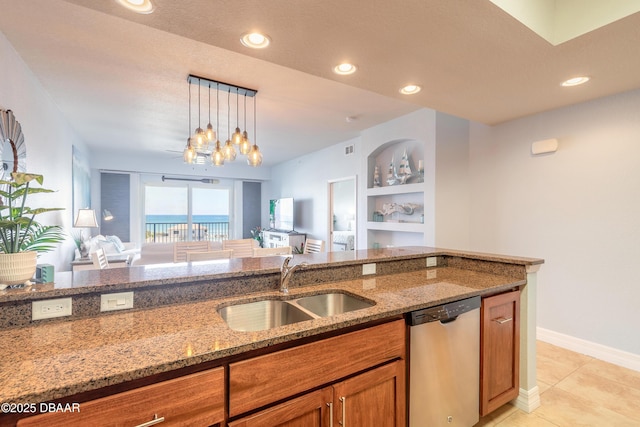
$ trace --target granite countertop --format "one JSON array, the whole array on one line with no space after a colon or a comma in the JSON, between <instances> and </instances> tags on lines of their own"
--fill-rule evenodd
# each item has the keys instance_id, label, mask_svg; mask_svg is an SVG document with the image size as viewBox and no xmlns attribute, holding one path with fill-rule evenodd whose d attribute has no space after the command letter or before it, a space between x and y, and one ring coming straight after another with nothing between
<instances>
[{"instance_id":1,"label":"granite countertop","mask_svg":"<svg viewBox=\"0 0 640 427\"><path fill-rule=\"evenodd\" d=\"M173 263L110 269L69 272L55 272L55 283L35 284L26 288L0 290L0 302L21 301L95 293L98 288L101 292L109 292L146 287L150 288L170 284L178 284L217 279L247 277L278 272L283 260L279 257L265 257L263 258L233 258L225 263ZM374 262L394 261L415 258L419 256L447 256L517 265L532 265L544 263L542 259L510 256L417 246L349 251L330 252L315 254L295 255L296 262L307 262L315 268L333 267Z\"/></svg>"},{"instance_id":2,"label":"granite countertop","mask_svg":"<svg viewBox=\"0 0 640 427\"><path fill-rule=\"evenodd\" d=\"M31 403L43 402L205 362L217 360L247 351L372 321L387 318L418 309L477 295L497 292L526 284L524 277L513 277L447 267L328 283L292 289L287 299L330 291L348 292L375 302L373 307L325 318L316 319L258 332L240 332L231 330L216 311L221 306L263 298L283 298L283 293L272 291L232 298L225 298L132 311L55 323L46 323L0 331L0 402ZM353 262L354 258L369 261L414 254L420 251L409 249L404 253L387 250L359 251L341 260ZM503 257L500 261L524 265L542 263L542 260ZM329 262L329 256L340 262L340 253L330 253L312 259L318 262ZM465 256L479 259L479 255L446 251L453 256ZM419 248L430 253L437 253L435 249ZM149 280L149 272L139 273ZM180 266L173 268L186 269L191 267Z\"/></svg>"}]
</instances>

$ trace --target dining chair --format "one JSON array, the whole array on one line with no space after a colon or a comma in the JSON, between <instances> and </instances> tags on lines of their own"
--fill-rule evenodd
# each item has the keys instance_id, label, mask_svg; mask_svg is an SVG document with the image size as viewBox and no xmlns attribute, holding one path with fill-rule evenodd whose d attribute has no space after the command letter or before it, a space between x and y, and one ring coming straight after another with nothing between
<instances>
[{"instance_id":1,"label":"dining chair","mask_svg":"<svg viewBox=\"0 0 640 427\"><path fill-rule=\"evenodd\" d=\"M106 255L104 251L104 249L100 248L93 252L91 256L93 264L96 268L101 269L105 269L109 267L108 261Z\"/></svg>"},{"instance_id":2,"label":"dining chair","mask_svg":"<svg viewBox=\"0 0 640 427\"><path fill-rule=\"evenodd\" d=\"M187 261L187 252L191 251L204 252L211 250L209 241L189 241L185 242L174 242L174 262L183 262Z\"/></svg>"},{"instance_id":3,"label":"dining chair","mask_svg":"<svg viewBox=\"0 0 640 427\"><path fill-rule=\"evenodd\" d=\"M258 247L253 249L253 257L277 256L280 255L289 255L293 252L291 246L285 246L281 247L265 248Z\"/></svg>"},{"instance_id":4,"label":"dining chair","mask_svg":"<svg viewBox=\"0 0 640 427\"><path fill-rule=\"evenodd\" d=\"M305 242L305 244L303 252L304 254L324 252L325 244L324 240L311 239L307 238Z\"/></svg>"},{"instance_id":5,"label":"dining chair","mask_svg":"<svg viewBox=\"0 0 640 427\"><path fill-rule=\"evenodd\" d=\"M234 250L216 250L214 251L188 251L186 254L187 260L188 262L197 261L211 260L224 259L230 259Z\"/></svg>"}]
</instances>

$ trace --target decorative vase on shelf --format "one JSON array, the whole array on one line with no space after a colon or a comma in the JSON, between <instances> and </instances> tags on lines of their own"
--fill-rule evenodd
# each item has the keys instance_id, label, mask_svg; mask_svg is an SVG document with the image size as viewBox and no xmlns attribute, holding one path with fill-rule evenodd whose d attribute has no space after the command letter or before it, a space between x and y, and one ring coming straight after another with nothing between
<instances>
[{"instance_id":1,"label":"decorative vase on shelf","mask_svg":"<svg viewBox=\"0 0 640 427\"><path fill-rule=\"evenodd\" d=\"M376 165L374 169L373 183L373 187L381 187L380 173L378 165Z\"/></svg>"},{"instance_id":2,"label":"decorative vase on shelf","mask_svg":"<svg viewBox=\"0 0 640 427\"><path fill-rule=\"evenodd\" d=\"M419 183L423 183L424 181L424 169L423 160L419 160L418 165L417 178L417 182Z\"/></svg>"}]
</instances>

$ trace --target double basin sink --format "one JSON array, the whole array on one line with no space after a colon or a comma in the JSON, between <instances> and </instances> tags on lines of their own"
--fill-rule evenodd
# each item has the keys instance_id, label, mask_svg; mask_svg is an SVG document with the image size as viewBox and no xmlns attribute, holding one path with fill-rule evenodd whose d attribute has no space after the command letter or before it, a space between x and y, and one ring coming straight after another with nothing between
<instances>
[{"instance_id":1,"label":"double basin sink","mask_svg":"<svg viewBox=\"0 0 640 427\"><path fill-rule=\"evenodd\" d=\"M220 308L218 312L230 328L237 331L260 331L322 317L326 317L371 307L375 304L344 293L332 292L316 295L306 296L291 300L267 299L254 302L232 305Z\"/></svg>"}]
</instances>

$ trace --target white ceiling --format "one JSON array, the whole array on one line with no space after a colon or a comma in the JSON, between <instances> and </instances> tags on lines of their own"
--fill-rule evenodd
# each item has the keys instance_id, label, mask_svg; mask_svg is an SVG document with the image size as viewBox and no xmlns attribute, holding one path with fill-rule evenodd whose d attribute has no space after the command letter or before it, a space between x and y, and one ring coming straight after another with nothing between
<instances>
[{"instance_id":1,"label":"white ceiling","mask_svg":"<svg viewBox=\"0 0 640 427\"><path fill-rule=\"evenodd\" d=\"M188 74L193 74L258 90L258 144L265 155L265 164L274 164L355 137L359 131L425 106L482 123L491 124L640 87L640 13L636 13L554 47L488 0L422 0L384 1L326 0L319 2L283 0L153 0L157 8L151 15L138 15L122 8L115 0L0 0L0 28L89 147L97 151L116 150L121 153L171 155L167 150L181 151L186 142L188 127ZM266 50L250 50L239 43L240 34L256 29L271 35L272 45ZM330 70L341 61L352 61L360 68L353 76L336 76ZM592 80L582 87L563 88L558 84L567 78L587 74ZM406 83L420 84L424 90L410 98L397 92ZM226 104L223 106L221 133L226 140ZM202 125L208 119L204 100ZM358 118L348 124L346 116ZM248 125L250 137L254 126Z\"/></svg>"}]
</instances>

